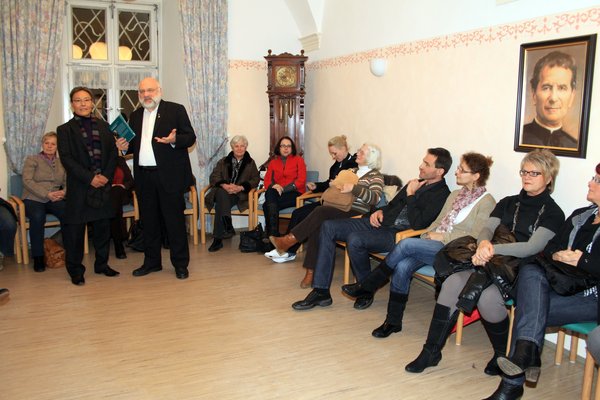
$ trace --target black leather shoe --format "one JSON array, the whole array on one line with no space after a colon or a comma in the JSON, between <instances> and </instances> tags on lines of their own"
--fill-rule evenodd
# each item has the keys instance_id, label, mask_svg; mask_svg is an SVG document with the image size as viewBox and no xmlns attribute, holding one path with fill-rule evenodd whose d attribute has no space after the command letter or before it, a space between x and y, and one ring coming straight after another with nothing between
<instances>
[{"instance_id":1,"label":"black leather shoe","mask_svg":"<svg viewBox=\"0 0 600 400\"><path fill-rule=\"evenodd\" d=\"M497 376L501 374L501 371L498 365L497 360L498 356L494 355L487 364L484 370L484 373L491 376Z\"/></svg>"},{"instance_id":2,"label":"black leather shoe","mask_svg":"<svg viewBox=\"0 0 600 400\"><path fill-rule=\"evenodd\" d=\"M76 275L78 276L71 277L71 280L74 285L76 285L81 286L85 284L85 280L83 275Z\"/></svg>"},{"instance_id":3,"label":"black leather shoe","mask_svg":"<svg viewBox=\"0 0 600 400\"><path fill-rule=\"evenodd\" d=\"M121 273L117 271L108 266L105 266L107 267L103 270L99 271L95 271L96 274L102 274L108 277L112 277L116 276L120 274Z\"/></svg>"},{"instance_id":4,"label":"black leather shoe","mask_svg":"<svg viewBox=\"0 0 600 400\"><path fill-rule=\"evenodd\" d=\"M373 336L377 338L385 338L389 336L393 333L399 332L403 329L401 325L393 325L386 322L384 322L381 326L372 331L372 336Z\"/></svg>"},{"instance_id":5,"label":"black leather shoe","mask_svg":"<svg viewBox=\"0 0 600 400\"><path fill-rule=\"evenodd\" d=\"M342 286L342 291L349 296L353 298L356 298L369 295L373 298L373 293L369 291L363 289L360 283L355 283L353 284L347 284Z\"/></svg>"},{"instance_id":6,"label":"black leather shoe","mask_svg":"<svg viewBox=\"0 0 600 400\"><path fill-rule=\"evenodd\" d=\"M236 234L235 230L229 230L225 232L224 232L222 236L222 239L227 239L232 238Z\"/></svg>"},{"instance_id":7,"label":"black leather shoe","mask_svg":"<svg viewBox=\"0 0 600 400\"><path fill-rule=\"evenodd\" d=\"M356 298L355 302L353 307L358 310L362 310L367 308L371 306L373 302L374 298L373 294L367 294L369 295L364 295Z\"/></svg>"},{"instance_id":8,"label":"black leather shoe","mask_svg":"<svg viewBox=\"0 0 600 400\"><path fill-rule=\"evenodd\" d=\"M116 240L114 242L115 255L117 259L126 259L127 257L122 241Z\"/></svg>"},{"instance_id":9,"label":"black leather shoe","mask_svg":"<svg viewBox=\"0 0 600 400\"><path fill-rule=\"evenodd\" d=\"M421 352L417 358L410 363L405 366L405 371L413 373L419 373L423 372L427 368L432 367L438 365L442 358L441 350L439 347L425 344Z\"/></svg>"},{"instance_id":10,"label":"black leather shoe","mask_svg":"<svg viewBox=\"0 0 600 400\"><path fill-rule=\"evenodd\" d=\"M209 252L215 252L223 248L223 244L222 239L216 238L214 238L212 243L208 249Z\"/></svg>"},{"instance_id":11,"label":"black leather shoe","mask_svg":"<svg viewBox=\"0 0 600 400\"><path fill-rule=\"evenodd\" d=\"M296 310L306 310L314 308L316 306L326 307L332 304L332 299L329 292L322 294L313 289L307 296L304 300L296 302L292 304L292 308Z\"/></svg>"},{"instance_id":12,"label":"black leather shoe","mask_svg":"<svg viewBox=\"0 0 600 400\"><path fill-rule=\"evenodd\" d=\"M33 268L35 272L44 272L45 270L44 256L38 256L34 257L34 264Z\"/></svg>"},{"instance_id":13,"label":"black leather shoe","mask_svg":"<svg viewBox=\"0 0 600 400\"><path fill-rule=\"evenodd\" d=\"M187 268L176 268L176 278L179 279L187 279L189 276L189 272Z\"/></svg>"},{"instance_id":14,"label":"black leather shoe","mask_svg":"<svg viewBox=\"0 0 600 400\"><path fill-rule=\"evenodd\" d=\"M135 269L132 273L133 276L144 276L148 274L153 272L157 272L162 270L162 266L150 267L142 266L137 269Z\"/></svg>"},{"instance_id":15,"label":"black leather shoe","mask_svg":"<svg viewBox=\"0 0 600 400\"><path fill-rule=\"evenodd\" d=\"M524 391L523 386L517 385L512 385L502 380L500 384L494 393L489 397L483 400L517 400L521 399Z\"/></svg>"}]
</instances>

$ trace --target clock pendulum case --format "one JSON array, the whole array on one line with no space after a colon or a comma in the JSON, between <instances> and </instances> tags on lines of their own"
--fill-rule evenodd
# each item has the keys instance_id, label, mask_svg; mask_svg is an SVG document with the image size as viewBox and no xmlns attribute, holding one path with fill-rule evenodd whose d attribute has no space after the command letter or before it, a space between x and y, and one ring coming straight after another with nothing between
<instances>
[{"instance_id":1,"label":"clock pendulum case","mask_svg":"<svg viewBox=\"0 0 600 400\"><path fill-rule=\"evenodd\" d=\"M304 108L305 86L305 63L308 58L301 49L301 55L293 55L289 53L284 53L277 55L273 55L271 50L268 50L268 54L265 58L268 66L268 84L267 91L269 103L270 131L270 158L273 154L274 146L281 137L288 136L294 140L299 156L304 153L304 135L305 115Z\"/></svg>"}]
</instances>

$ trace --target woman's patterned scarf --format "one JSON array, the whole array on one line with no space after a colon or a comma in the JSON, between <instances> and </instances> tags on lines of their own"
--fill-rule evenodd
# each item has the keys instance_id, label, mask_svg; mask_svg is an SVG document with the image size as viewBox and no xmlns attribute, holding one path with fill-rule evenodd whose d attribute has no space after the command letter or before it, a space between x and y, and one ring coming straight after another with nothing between
<instances>
[{"instance_id":1,"label":"woman's patterned scarf","mask_svg":"<svg viewBox=\"0 0 600 400\"><path fill-rule=\"evenodd\" d=\"M97 123L96 118L92 117L88 119L91 120L91 132L89 132L84 125L83 118L79 116L75 115L75 120L79 123L81 135L85 139L85 143L93 166L92 170L96 173L100 173L102 169L102 156L100 134L97 127ZM91 135L91 141L90 138L90 133Z\"/></svg>"},{"instance_id":2,"label":"woman's patterned scarf","mask_svg":"<svg viewBox=\"0 0 600 400\"><path fill-rule=\"evenodd\" d=\"M455 199L454 199L451 210L445 215L436 231L443 233L452 231L455 219L462 209L468 206L480 197L486 192L486 187L477 187L471 190L463 186Z\"/></svg>"}]
</instances>

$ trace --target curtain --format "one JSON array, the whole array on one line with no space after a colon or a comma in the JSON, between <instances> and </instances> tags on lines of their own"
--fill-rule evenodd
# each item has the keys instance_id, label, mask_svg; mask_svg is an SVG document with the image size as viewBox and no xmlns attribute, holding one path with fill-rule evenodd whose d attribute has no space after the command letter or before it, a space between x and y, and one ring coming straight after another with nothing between
<instances>
[{"instance_id":1,"label":"curtain","mask_svg":"<svg viewBox=\"0 0 600 400\"><path fill-rule=\"evenodd\" d=\"M0 29L0 38L2 71L4 122L7 140L5 144L10 168L14 173L20 173L26 156L39 152L41 148L40 140L44 132L58 74L64 15L65 0L0 0L0 11L2 25Z\"/></svg>"},{"instance_id":2,"label":"curtain","mask_svg":"<svg viewBox=\"0 0 600 400\"><path fill-rule=\"evenodd\" d=\"M228 88L227 19L228 11L227 0L180 0L179 4L184 51L184 65L191 110L191 121L196 133L197 139L196 151L198 156L200 173L197 179L204 186L208 181L209 176L215 164L228 150L227 144Z\"/></svg>"}]
</instances>

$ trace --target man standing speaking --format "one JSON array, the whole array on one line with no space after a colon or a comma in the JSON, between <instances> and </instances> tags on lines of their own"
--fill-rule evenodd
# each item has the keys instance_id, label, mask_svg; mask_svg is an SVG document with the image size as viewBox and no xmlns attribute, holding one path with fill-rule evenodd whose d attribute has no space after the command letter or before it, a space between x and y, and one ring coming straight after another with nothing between
<instances>
[{"instance_id":1,"label":"man standing speaking","mask_svg":"<svg viewBox=\"0 0 600 400\"><path fill-rule=\"evenodd\" d=\"M159 83L156 79L149 77L140 81L138 95L142 107L132 113L129 122L136 135L129 145L129 152L133 152L135 185L140 209L140 216L144 229L144 264L133 271L133 276L142 276L162 270L161 257L161 219L164 223L170 246L170 258L178 279L188 279L189 250L185 224L184 210L185 208L184 193L193 182L193 178L188 150L195 142L196 138L187 113L183 105L162 100L162 90ZM128 147L124 139L119 139L116 145L122 149Z\"/></svg>"}]
</instances>

